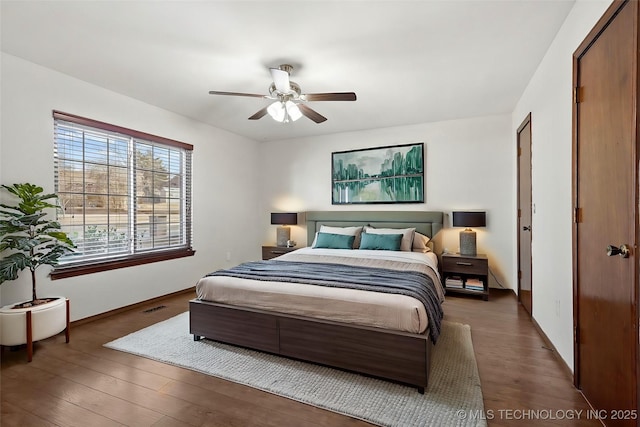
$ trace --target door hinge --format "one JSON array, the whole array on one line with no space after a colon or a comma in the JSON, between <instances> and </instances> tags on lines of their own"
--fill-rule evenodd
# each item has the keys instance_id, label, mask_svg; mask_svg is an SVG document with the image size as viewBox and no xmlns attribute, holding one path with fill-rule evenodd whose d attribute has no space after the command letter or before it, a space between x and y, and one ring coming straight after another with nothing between
<instances>
[{"instance_id":1,"label":"door hinge","mask_svg":"<svg viewBox=\"0 0 640 427\"><path fill-rule=\"evenodd\" d=\"M518 274L518 279L521 279L522 277L522 273L519 269Z\"/></svg>"},{"instance_id":2,"label":"door hinge","mask_svg":"<svg viewBox=\"0 0 640 427\"><path fill-rule=\"evenodd\" d=\"M581 87L574 87L574 92L573 96L574 100L574 103L578 103L583 102L583 88Z\"/></svg>"},{"instance_id":3,"label":"door hinge","mask_svg":"<svg viewBox=\"0 0 640 427\"><path fill-rule=\"evenodd\" d=\"M521 209L519 207L518 211L517 216L518 214L518 218L520 218L522 213Z\"/></svg>"},{"instance_id":4,"label":"door hinge","mask_svg":"<svg viewBox=\"0 0 640 427\"><path fill-rule=\"evenodd\" d=\"M575 208L574 209L574 217L573 219L574 223L578 223L582 222L582 209L578 207L577 207Z\"/></svg>"},{"instance_id":5,"label":"door hinge","mask_svg":"<svg viewBox=\"0 0 640 427\"><path fill-rule=\"evenodd\" d=\"M518 147L517 154L518 158L519 157L522 155L522 151L521 147Z\"/></svg>"}]
</instances>

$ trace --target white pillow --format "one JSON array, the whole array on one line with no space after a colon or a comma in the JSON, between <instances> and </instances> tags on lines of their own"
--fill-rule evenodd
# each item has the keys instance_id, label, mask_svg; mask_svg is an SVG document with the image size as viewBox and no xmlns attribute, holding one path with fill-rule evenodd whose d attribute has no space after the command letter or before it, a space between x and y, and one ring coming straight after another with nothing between
<instances>
[{"instance_id":1,"label":"white pillow","mask_svg":"<svg viewBox=\"0 0 640 427\"><path fill-rule=\"evenodd\" d=\"M398 229L388 228L381 228L365 227L365 232L372 234L402 234L403 236L401 241L400 250L405 251L411 252L415 233L415 228Z\"/></svg>"},{"instance_id":2,"label":"white pillow","mask_svg":"<svg viewBox=\"0 0 640 427\"><path fill-rule=\"evenodd\" d=\"M414 237L412 248L413 252L419 252L426 253L431 251L431 249L428 245L430 238L427 236L418 232L415 232Z\"/></svg>"},{"instance_id":3,"label":"white pillow","mask_svg":"<svg viewBox=\"0 0 640 427\"><path fill-rule=\"evenodd\" d=\"M359 248L363 226L341 227L335 227L331 226L321 225L319 232L344 235L355 236L353 247L355 249ZM312 247L315 247L316 242L318 233L316 232Z\"/></svg>"}]
</instances>

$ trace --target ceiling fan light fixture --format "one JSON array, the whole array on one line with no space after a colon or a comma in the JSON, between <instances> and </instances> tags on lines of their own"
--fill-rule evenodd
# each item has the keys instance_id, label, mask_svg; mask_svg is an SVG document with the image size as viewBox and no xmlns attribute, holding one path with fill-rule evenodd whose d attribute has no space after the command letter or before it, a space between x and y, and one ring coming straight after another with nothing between
<instances>
[{"instance_id":1,"label":"ceiling fan light fixture","mask_svg":"<svg viewBox=\"0 0 640 427\"><path fill-rule=\"evenodd\" d=\"M267 112L274 120L282 123L286 123L297 120L302 117L302 113L299 108L294 102L288 100L286 101L277 101L273 103L267 108Z\"/></svg>"},{"instance_id":2,"label":"ceiling fan light fixture","mask_svg":"<svg viewBox=\"0 0 640 427\"><path fill-rule=\"evenodd\" d=\"M284 104L280 101L276 101L270 105L267 109L268 114L275 120L279 122L284 122L286 116L286 112Z\"/></svg>"},{"instance_id":3,"label":"ceiling fan light fixture","mask_svg":"<svg viewBox=\"0 0 640 427\"><path fill-rule=\"evenodd\" d=\"M285 104L286 110L288 115L292 121L295 121L302 117L302 113L298 107L295 103L291 101L287 101Z\"/></svg>"}]
</instances>

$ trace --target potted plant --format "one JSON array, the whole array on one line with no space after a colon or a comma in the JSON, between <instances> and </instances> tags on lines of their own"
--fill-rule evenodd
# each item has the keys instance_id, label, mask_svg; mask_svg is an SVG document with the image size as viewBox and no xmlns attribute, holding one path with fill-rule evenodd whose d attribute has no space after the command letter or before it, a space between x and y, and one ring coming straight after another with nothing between
<instances>
[{"instance_id":1,"label":"potted plant","mask_svg":"<svg viewBox=\"0 0 640 427\"><path fill-rule=\"evenodd\" d=\"M0 204L0 255L0 284L17 279L20 272L25 269L29 269L31 273L32 297L30 301L0 308L0 344L12 346L26 343L28 348L28 357L30 362L32 355L32 342L52 336L66 329L68 343L69 310L68 299L59 297L41 298L37 297L36 278L36 270L43 265L55 266L63 255L73 251L74 244L62 230L58 221L47 219L45 209L57 209L49 200L58 198L55 194L44 194L43 188L29 183L0 186L18 199L14 205Z\"/></svg>"}]
</instances>

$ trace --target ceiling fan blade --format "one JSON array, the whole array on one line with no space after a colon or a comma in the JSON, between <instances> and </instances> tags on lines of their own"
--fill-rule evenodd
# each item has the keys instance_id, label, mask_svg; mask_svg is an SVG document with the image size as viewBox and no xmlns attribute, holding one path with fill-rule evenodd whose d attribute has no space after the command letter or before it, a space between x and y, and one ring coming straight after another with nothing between
<instances>
[{"instance_id":1,"label":"ceiling fan blade","mask_svg":"<svg viewBox=\"0 0 640 427\"><path fill-rule=\"evenodd\" d=\"M323 116L314 110L303 104L297 104L297 105L299 109L302 114L316 123L321 123L327 120L327 118Z\"/></svg>"},{"instance_id":2,"label":"ceiling fan blade","mask_svg":"<svg viewBox=\"0 0 640 427\"><path fill-rule=\"evenodd\" d=\"M275 86L278 91L283 93L287 93L291 90L289 76L289 72L276 68L270 68L271 75Z\"/></svg>"},{"instance_id":3,"label":"ceiling fan blade","mask_svg":"<svg viewBox=\"0 0 640 427\"><path fill-rule=\"evenodd\" d=\"M255 113L255 114L248 118L250 120L257 120L261 118L266 115L268 111L267 110L268 107L266 107Z\"/></svg>"},{"instance_id":4,"label":"ceiling fan blade","mask_svg":"<svg viewBox=\"0 0 640 427\"><path fill-rule=\"evenodd\" d=\"M265 95L255 94L243 93L233 92L213 91L209 91L209 94L214 95L238 96L253 97L263 98L267 98L267 96Z\"/></svg>"},{"instance_id":5,"label":"ceiling fan blade","mask_svg":"<svg viewBox=\"0 0 640 427\"><path fill-rule=\"evenodd\" d=\"M304 100L309 101L356 101L356 94L353 92L339 92L337 93L325 93L305 94L301 96Z\"/></svg>"}]
</instances>

